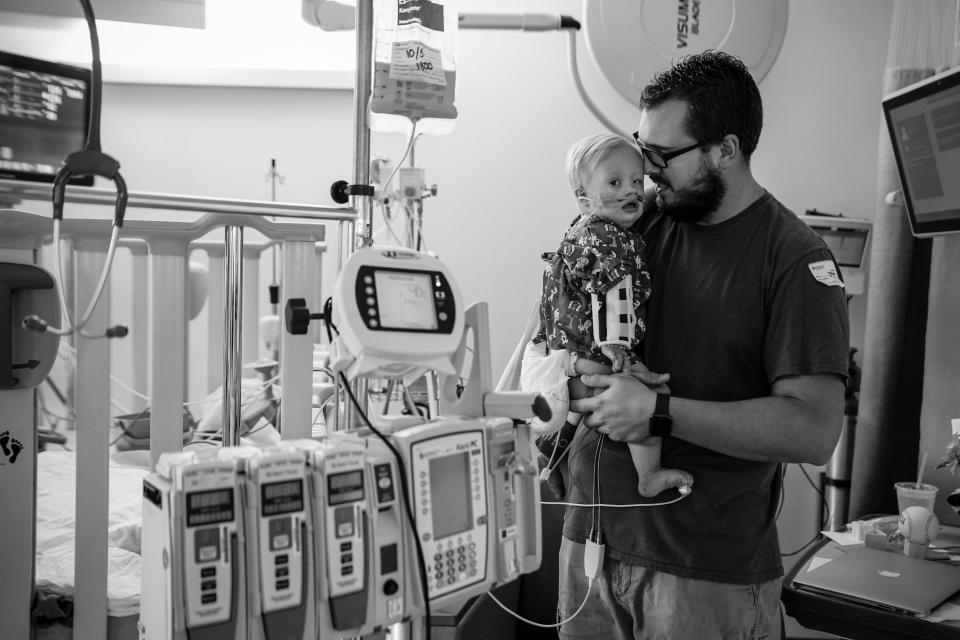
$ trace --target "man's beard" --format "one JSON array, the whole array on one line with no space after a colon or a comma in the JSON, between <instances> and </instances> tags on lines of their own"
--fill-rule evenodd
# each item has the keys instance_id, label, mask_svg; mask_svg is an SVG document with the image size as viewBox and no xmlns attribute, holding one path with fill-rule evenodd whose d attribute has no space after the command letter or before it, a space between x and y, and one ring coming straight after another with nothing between
<instances>
[{"instance_id":1,"label":"man's beard","mask_svg":"<svg viewBox=\"0 0 960 640\"><path fill-rule=\"evenodd\" d=\"M690 186L674 190L674 199L667 204L658 193L657 198L657 204L661 211L678 222L695 223L703 222L718 209L726 194L726 185L722 175L718 169L702 165L702 171Z\"/></svg>"}]
</instances>

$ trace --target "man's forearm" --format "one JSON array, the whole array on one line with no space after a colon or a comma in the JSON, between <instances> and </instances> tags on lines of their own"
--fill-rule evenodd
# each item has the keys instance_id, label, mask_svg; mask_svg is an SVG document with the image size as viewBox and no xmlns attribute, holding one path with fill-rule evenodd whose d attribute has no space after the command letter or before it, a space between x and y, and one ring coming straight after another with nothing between
<instances>
[{"instance_id":1,"label":"man's forearm","mask_svg":"<svg viewBox=\"0 0 960 640\"><path fill-rule=\"evenodd\" d=\"M835 447L842 423L844 383L836 376L807 376L803 382L802 393L792 394L789 385L772 396L734 402L710 402L673 398L670 405L673 422L673 435L690 442L728 455L749 460L795 462L822 464L828 460Z\"/></svg>"}]
</instances>

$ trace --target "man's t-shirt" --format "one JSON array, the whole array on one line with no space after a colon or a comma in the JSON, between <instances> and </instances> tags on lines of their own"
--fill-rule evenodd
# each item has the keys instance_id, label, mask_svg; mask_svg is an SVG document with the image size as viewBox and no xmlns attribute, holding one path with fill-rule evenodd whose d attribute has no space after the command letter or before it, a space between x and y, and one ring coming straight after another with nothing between
<instances>
[{"instance_id":1,"label":"man's t-shirt","mask_svg":"<svg viewBox=\"0 0 960 640\"><path fill-rule=\"evenodd\" d=\"M680 223L657 213L641 220L652 279L652 294L647 306L647 329L642 358L651 371L670 373L670 392L677 397L722 402L769 396L773 382L784 376L828 373L845 378L848 370L849 329L845 293L832 256L820 237L767 192L737 216L712 226ZM663 439L661 466L685 470L694 476L693 494L671 505L601 509L598 517L590 507L567 507L563 535L582 543L598 519L610 557L687 577L740 584L768 581L783 574L775 521L779 498L780 468L776 463L747 461L708 450L673 437ZM647 501L636 490L637 477L626 445L604 438L596 465L597 435L591 430L569 453L571 484L568 494L570 502L622 504L661 502L678 496L674 489Z\"/></svg>"}]
</instances>

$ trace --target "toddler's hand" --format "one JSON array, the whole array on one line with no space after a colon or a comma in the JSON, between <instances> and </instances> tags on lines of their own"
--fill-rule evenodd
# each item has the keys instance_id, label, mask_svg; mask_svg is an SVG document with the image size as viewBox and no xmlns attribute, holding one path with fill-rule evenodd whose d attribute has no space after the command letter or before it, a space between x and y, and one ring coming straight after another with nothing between
<instances>
[{"instance_id":1,"label":"toddler's hand","mask_svg":"<svg viewBox=\"0 0 960 640\"><path fill-rule=\"evenodd\" d=\"M611 362L611 368L613 373L619 373L624 371L629 361L629 353L625 346L614 344L607 344L600 347L601 351Z\"/></svg>"},{"instance_id":2,"label":"toddler's hand","mask_svg":"<svg viewBox=\"0 0 960 640\"><path fill-rule=\"evenodd\" d=\"M669 393L669 389L666 385L670 378L669 373L657 373L651 372L642 362L634 362L630 364L628 373L633 377L639 380L655 391Z\"/></svg>"}]
</instances>

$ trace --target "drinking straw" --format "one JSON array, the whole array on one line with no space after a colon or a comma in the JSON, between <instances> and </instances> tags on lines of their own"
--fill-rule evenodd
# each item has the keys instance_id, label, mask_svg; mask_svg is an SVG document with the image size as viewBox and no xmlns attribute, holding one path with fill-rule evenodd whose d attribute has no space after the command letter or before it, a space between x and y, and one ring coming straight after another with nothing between
<instances>
[{"instance_id":1,"label":"drinking straw","mask_svg":"<svg viewBox=\"0 0 960 640\"><path fill-rule=\"evenodd\" d=\"M915 489L919 490L921 487L922 479L928 456L928 452L924 451L918 468L916 484Z\"/></svg>"}]
</instances>

